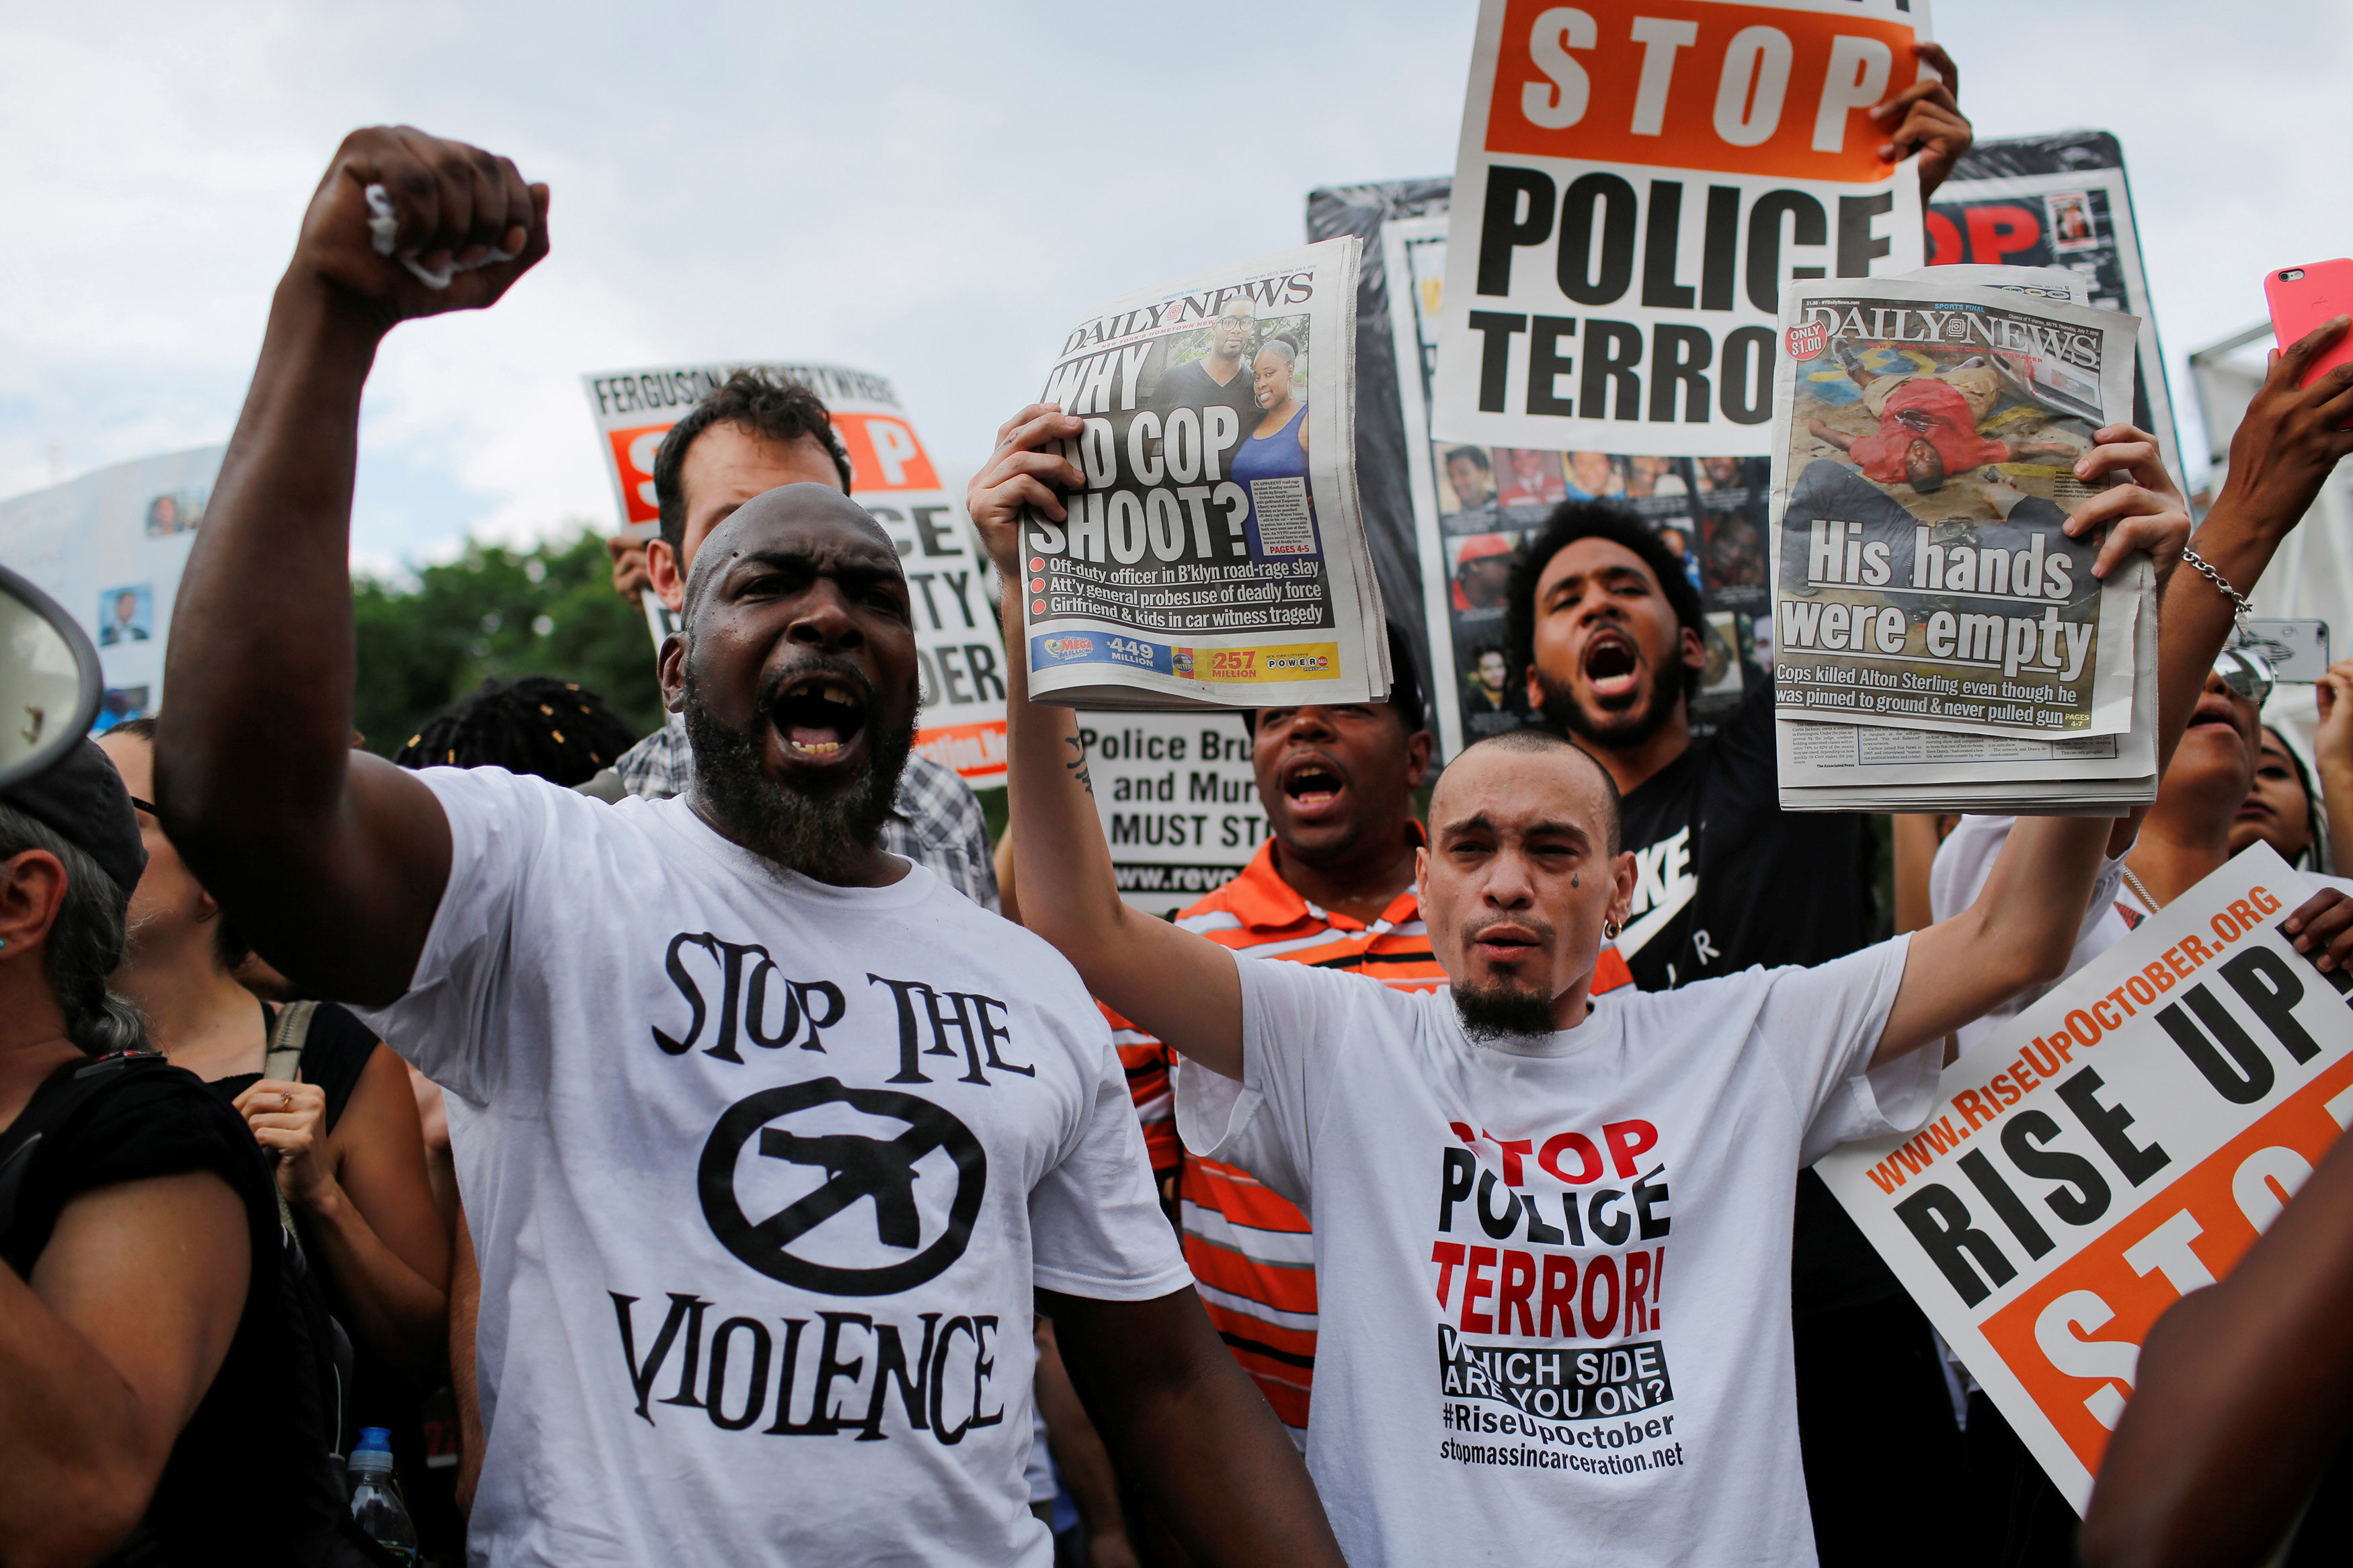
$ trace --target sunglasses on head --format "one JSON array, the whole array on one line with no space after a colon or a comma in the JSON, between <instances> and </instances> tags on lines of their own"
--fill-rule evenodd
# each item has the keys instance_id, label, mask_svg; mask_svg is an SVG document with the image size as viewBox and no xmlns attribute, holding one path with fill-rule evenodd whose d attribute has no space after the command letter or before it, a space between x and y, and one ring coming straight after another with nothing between
<instances>
[{"instance_id":1,"label":"sunglasses on head","mask_svg":"<svg viewBox=\"0 0 2353 1568\"><path fill-rule=\"evenodd\" d=\"M2276 679L2269 665L2257 654L2243 648L2225 648L2218 657L2212 669L2232 693L2261 710L2276 684Z\"/></svg>"}]
</instances>

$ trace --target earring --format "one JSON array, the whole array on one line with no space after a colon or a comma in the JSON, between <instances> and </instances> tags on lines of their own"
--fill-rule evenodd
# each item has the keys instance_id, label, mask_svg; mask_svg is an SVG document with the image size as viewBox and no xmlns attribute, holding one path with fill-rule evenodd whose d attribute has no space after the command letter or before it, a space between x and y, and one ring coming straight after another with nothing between
<instances>
[{"instance_id":1,"label":"earring","mask_svg":"<svg viewBox=\"0 0 2353 1568\"><path fill-rule=\"evenodd\" d=\"M1581 874L1572 874L1572 889L1581 888Z\"/></svg>"},{"instance_id":2,"label":"earring","mask_svg":"<svg viewBox=\"0 0 2353 1568\"><path fill-rule=\"evenodd\" d=\"M1614 942L1620 935L1624 928L1622 922L1613 919L1606 919L1603 928L1605 938Z\"/></svg>"}]
</instances>

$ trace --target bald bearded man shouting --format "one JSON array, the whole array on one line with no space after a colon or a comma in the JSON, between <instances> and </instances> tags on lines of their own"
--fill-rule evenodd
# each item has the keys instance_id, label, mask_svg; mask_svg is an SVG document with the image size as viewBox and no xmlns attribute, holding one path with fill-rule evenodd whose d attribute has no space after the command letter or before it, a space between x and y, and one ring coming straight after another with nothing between
<instances>
[{"instance_id":1,"label":"bald bearded man shouting","mask_svg":"<svg viewBox=\"0 0 2353 1568\"><path fill-rule=\"evenodd\" d=\"M1293 1446L1208 1327L1155 1201L1119 1065L1101 1016L1063 960L876 841L912 743L919 682L907 584L889 539L864 510L828 484L792 483L750 499L702 542L659 670L666 704L684 716L696 766L687 796L608 805L496 768L407 773L347 747L353 642L345 563L360 395L376 343L400 320L490 305L547 251L547 195L502 159L403 128L350 136L320 185L274 302L254 383L183 584L156 760L158 813L188 860L263 953L310 993L364 1004L385 1039L445 1088L482 1281L477 1346L487 1451L470 1524L470 1559L495 1563L1050 1563L1052 1542L1028 1505L1033 1310L1046 1310L1098 1426L1205 1563L1339 1563ZM396 204L391 256L370 244L370 188ZM456 274L436 289L404 263Z\"/></svg>"}]
</instances>

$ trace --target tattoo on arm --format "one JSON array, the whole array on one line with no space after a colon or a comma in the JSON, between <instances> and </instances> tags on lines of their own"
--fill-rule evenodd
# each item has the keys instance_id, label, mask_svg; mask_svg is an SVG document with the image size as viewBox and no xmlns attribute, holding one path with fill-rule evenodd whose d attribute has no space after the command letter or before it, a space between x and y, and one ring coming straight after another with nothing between
<instances>
[{"instance_id":1,"label":"tattoo on arm","mask_svg":"<svg viewBox=\"0 0 2353 1568\"><path fill-rule=\"evenodd\" d=\"M1072 773L1082 788L1092 796L1093 793L1089 771L1085 758L1082 738L1074 735L1063 737L1071 747L1076 754L1074 758L1064 764L1067 771Z\"/></svg>"}]
</instances>

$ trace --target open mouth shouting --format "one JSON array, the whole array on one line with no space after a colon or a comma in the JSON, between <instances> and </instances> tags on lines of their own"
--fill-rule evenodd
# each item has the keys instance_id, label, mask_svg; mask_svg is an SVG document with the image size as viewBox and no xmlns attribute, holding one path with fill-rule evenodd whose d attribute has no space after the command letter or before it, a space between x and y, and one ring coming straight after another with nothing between
<instances>
[{"instance_id":1,"label":"open mouth shouting","mask_svg":"<svg viewBox=\"0 0 2353 1568\"><path fill-rule=\"evenodd\" d=\"M2188 729L2194 730L2206 726L2219 726L2243 741L2244 733L2241 726L2239 706L2231 696L2223 692L2209 689L2201 694L2188 722Z\"/></svg>"},{"instance_id":2,"label":"open mouth shouting","mask_svg":"<svg viewBox=\"0 0 2353 1568\"><path fill-rule=\"evenodd\" d=\"M863 679L818 669L787 679L771 703L770 716L788 762L810 765L837 765L851 752L853 743L867 723L871 697Z\"/></svg>"},{"instance_id":3,"label":"open mouth shouting","mask_svg":"<svg viewBox=\"0 0 2353 1568\"><path fill-rule=\"evenodd\" d=\"M1606 707L1621 707L1633 701L1639 691L1640 651L1631 636L1614 626L1602 626L1592 633L1585 647L1581 668L1587 684L1596 700Z\"/></svg>"},{"instance_id":4,"label":"open mouth shouting","mask_svg":"<svg viewBox=\"0 0 2353 1568\"><path fill-rule=\"evenodd\" d=\"M1327 758L1313 752L1302 752L1286 763L1281 773L1281 789L1295 816L1311 820L1326 817L1337 810L1347 785L1342 771Z\"/></svg>"}]
</instances>

